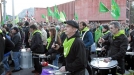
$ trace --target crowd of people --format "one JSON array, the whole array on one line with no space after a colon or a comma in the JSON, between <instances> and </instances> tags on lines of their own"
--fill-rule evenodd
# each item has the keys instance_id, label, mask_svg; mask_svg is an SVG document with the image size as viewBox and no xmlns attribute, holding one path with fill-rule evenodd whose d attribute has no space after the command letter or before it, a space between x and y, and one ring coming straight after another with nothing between
<instances>
[{"instance_id":1,"label":"crowd of people","mask_svg":"<svg viewBox=\"0 0 134 75\"><path fill-rule=\"evenodd\" d=\"M14 72L17 72L23 69L21 68L20 63L20 58L21 54L20 50L24 48L28 51L32 51L33 55L34 69L32 72L36 75L40 75L42 71L42 66L39 61L39 58L35 55L33 54L44 54L44 56L46 56L50 55L50 59L46 61L55 66L59 66L59 59L62 58L62 65L59 70L59 71L64 72L68 71L71 73L68 75L85 75L85 70L86 68L89 74L90 75L94 75L96 70L95 68L91 67L90 62L92 61L91 54L92 56L91 48L94 43L97 45L93 47L101 47L102 51L100 55L97 56L100 57L105 57L104 62L109 62L112 60L117 60L119 68L115 67L111 69L110 68L112 75L116 75L117 72L121 74L125 74L125 70L134 69L134 66L130 60L134 60L134 58L129 56L125 56L127 51L132 52L134 51L134 30L133 32L134 26L132 25L124 25L116 21L111 21L113 22L103 24L97 23L87 23L83 21L82 21L78 23L73 20L69 20L62 23L54 23L56 22L50 23L45 22L39 23L30 23L26 21L24 22L19 22L15 27L11 24L4 24L0 29L0 75L10 75ZM7 61L9 57L11 57L13 61L14 65L14 70L11 71L8 61ZM100 70L99 73L101 75L108 75L109 71L110 70ZM131 49L127 50L129 44L130 44L130 48Z\"/></svg>"}]
</instances>

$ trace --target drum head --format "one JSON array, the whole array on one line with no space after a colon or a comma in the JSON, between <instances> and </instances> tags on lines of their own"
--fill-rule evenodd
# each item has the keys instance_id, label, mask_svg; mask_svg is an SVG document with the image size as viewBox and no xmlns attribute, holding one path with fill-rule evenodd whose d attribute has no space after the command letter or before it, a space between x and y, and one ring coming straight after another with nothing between
<instances>
[{"instance_id":1,"label":"drum head","mask_svg":"<svg viewBox=\"0 0 134 75\"><path fill-rule=\"evenodd\" d=\"M101 51L101 48L96 48L97 51Z\"/></svg>"},{"instance_id":2,"label":"drum head","mask_svg":"<svg viewBox=\"0 0 134 75\"><path fill-rule=\"evenodd\" d=\"M115 60L113 60L109 62L108 63L104 62L104 58L100 58L102 59L96 59L91 61L91 63L90 63L92 67L102 69L107 69L112 68L117 66L117 61Z\"/></svg>"}]
</instances>

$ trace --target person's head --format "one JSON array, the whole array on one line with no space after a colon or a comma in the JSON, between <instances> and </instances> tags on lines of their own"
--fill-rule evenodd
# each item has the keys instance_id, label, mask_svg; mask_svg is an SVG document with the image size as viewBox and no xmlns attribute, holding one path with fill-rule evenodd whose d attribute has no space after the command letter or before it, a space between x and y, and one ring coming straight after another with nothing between
<instances>
[{"instance_id":1,"label":"person's head","mask_svg":"<svg viewBox=\"0 0 134 75\"><path fill-rule=\"evenodd\" d=\"M81 21L83 22L80 22L79 27L80 30L82 30L87 26L85 22Z\"/></svg>"},{"instance_id":2,"label":"person's head","mask_svg":"<svg viewBox=\"0 0 134 75\"><path fill-rule=\"evenodd\" d=\"M38 29L37 26L33 24L33 25L30 26L30 32L32 32L32 33L36 30Z\"/></svg>"},{"instance_id":3,"label":"person's head","mask_svg":"<svg viewBox=\"0 0 134 75\"><path fill-rule=\"evenodd\" d=\"M103 25L101 26L103 26L102 31L103 32L105 32L109 30L109 26L105 24Z\"/></svg>"},{"instance_id":4,"label":"person's head","mask_svg":"<svg viewBox=\"0 0 134 75\"><path fill-rule=\"evenodd\" d=\"M11 31L13 35L14 34L19 32L19 29L17 27L13 27Z\"/></svg>"},{"instance_id":5,"label":"person's head","mask_svg":"<svg viewBox=\"0 0 134 75\"><path fill-rule=\"evenodd\" d=\"M24 25L22 24L24 23L20 22L17 24L21 27Z\"/></svg>"},{"instance_id":6,"label":"person's head","mask_svg":"<svg viewBox=\"0 0 134 75\"><path fill-rule=\"evenodd\" d=\"M40 31L44 26L45 25L39 24L39 27L38 27Z\"/></svg>"},{"instance_id":7,"label":"person's head","mask_svg":"<svg viewBox=\"0 0 134 75\"><path fill-rule=\"evenodd\" d=\"M3 24L3 28L7 28L7 24Z\"/></svg>"},{"instance_id":8,"label":"person's head","mask_svg":"<svg viewBox=\"0 0 134 75\"><path fill-rule=\"evenodd\" d=\"M49 30L49 34L51 38L51 39L55 39L56 31L57 30L53 27L52 26ZM57 33L57 41L56 41L60 46L61 44L61 40L58 34L58 31Z\"/></svg>"},{"instance_id":9,"label":"person's head","mask_svg":"<svg viewBox=\"0 0 134 75\"><path fill-rule=\"evenodd\" d=\"M27 26L29 26L29 22L26 21L24 25Z\"/></svg>"},{"instance_id":10,"label":"person's head","mask_svg":"<svg viewBox=\"0 0 134 75\"><path fill-rule=\"evenodd\" d=\"M73 36L78 30L79 29L79 25L74 21L72 20L70 20L63 23L67 24L65 26L65 34L69 37Z\"/></svg>"},{"instance_id":11,"label":"person's head","mask_svg":"<svg viewBox=\"0 0 134 75\"><path fill-rule=\"evenodd\" d=\"M53 37L51 38L55 37L56 31L57 30L53 27L52 26L49 30L49 33L50 37Z\"/></svg>"},{"instance_id":12,"label":"person's head","mask_svg":"<svg viewBox=\"0 0 134 75\"><path fill-rule=\"evenodd\" d=\"M111 33L115 34L118 33L119 29L120 31L120 23L116 21L114 21L110 23L110 29Z\"/></svg>"}]
</instances>

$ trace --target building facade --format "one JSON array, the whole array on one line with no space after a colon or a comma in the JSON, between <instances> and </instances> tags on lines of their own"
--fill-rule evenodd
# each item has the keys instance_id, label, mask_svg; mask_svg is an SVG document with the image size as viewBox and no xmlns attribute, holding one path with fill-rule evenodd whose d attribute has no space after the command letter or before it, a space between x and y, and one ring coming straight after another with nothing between
<instances>
[{"instance_id":1,"label":"building facade","mask_svg":"<svg viewBox=\"0 0 134 75\"><path fill-rule=\"evenodd\" d=\"M66 19L69 20L74 19L74 13L77 13L79 18L78 22L79 21L94 22L109 22L114 20L114 18L112 17L110 12L103 13L99 12L99 3L102 2L105 4L108 9L111 9L111 0L77 0L73 1L66 3L58 5L57 4L59 11L64 11L66 13L67 17ZM119 14L121 15L119 19L117 20L124 23L129 23L130 9L130 0L115 0L119 6L120 8L121 13ZM47 15L47 8L35 8L34 11L34 16L37 22L44 21L46 20L41 18L41 14L43 14ZM49 17L49 20L52 21L56 21L58 20L51 18L53 17ZM54 5L53 7L49 7L53 10L54 10Z\"/></svg>"}]
</instances>

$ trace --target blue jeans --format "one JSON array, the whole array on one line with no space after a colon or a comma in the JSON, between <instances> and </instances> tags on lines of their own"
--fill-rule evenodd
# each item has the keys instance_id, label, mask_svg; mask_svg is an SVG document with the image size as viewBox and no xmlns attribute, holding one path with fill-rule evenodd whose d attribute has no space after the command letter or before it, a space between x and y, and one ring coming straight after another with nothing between
<instances>
[{"instance_id":1,"label":"blue jeans","mask_svg":"<svg viewBox=\"0 0 134 75\"><path fill-rule=\"evenodd\" d=\"M53 65L58 67L58 62L60 55L61 54L57 54L55 60L54 59L52 63Z\"/></svg>"},{"instance_id":2,"label":"blue jeans","mask_svg":"<svg viewBox=\"0 0 134 75\"><path fill-rule=\"evenodd\" d=\"M20 52L13 52L13 59L15 66L15 68L13 69L18 70L20 69Z\"/></svg>"},{"instance_id":3,"label":"blue jeans","mask_svg":"<svg viewBox=\"0 0 134 75\"><path fill-rule=\"evenodd\" d=\"M4 71L3 75L8 71L10 71L10 68L8 63L7 60L9 56L7 56L2 59L4 60L2 60L5 71Z\"/></svg>"}]
</instances>

